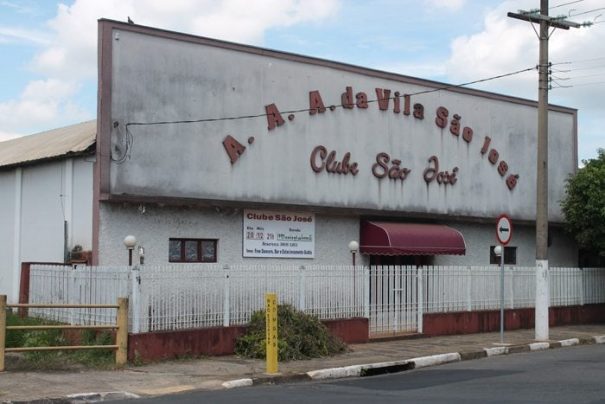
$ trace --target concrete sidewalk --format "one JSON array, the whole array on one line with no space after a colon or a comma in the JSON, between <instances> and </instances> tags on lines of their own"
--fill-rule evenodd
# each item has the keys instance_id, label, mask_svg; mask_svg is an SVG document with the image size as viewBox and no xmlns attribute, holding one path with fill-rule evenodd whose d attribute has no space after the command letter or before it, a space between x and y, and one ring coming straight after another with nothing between
<instances>
[{"instance_id":1,"label":"concrete sidewalk","mask_svg":"<svg viewBox=\"0 0 605 404\"><path fill-rule=\"evenodd\" d=\"M335 377L367 375L391 371L398 371L452 361L479 358L491 355L531 351L585 343L605 343L605 325L592 325L559 327L550 329L550 343L534 343L534 330L518 330L505 332L506 348L499 346L499 333L490 333L411 339L350 345L351 351L335 357L280 363L280 375L268 377L264 372L264 361L244 359L233 356L214 357L191 360L173 361L128 368L120 371L96 371L24 372L16 370L11 371L10 362L6 363L8 371L0 374L0 402L15 402L55 398L57 402L69 402L68 396L76 395L82 399L85 393L95 393L87 398L92 401L96 400L142 396L153 396L198 389L217 389L263 383L275 383Z\"/></svg>"}]
</instances>

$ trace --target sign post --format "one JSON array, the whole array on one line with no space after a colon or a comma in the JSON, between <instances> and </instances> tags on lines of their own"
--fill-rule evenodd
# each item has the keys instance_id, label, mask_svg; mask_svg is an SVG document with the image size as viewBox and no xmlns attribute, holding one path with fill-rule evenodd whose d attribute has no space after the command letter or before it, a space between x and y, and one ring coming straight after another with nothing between
<instances>
[{"instance_id":1,"label":"sign post","mask_svg":"<svg viewBox=\"0 0 605 404\"><path fill-rule=\"evenodd\" d=\"M269 374L274 374L278 372L278 346L277 329L278 325L277 318L277 295L274 293L265 293L266 307L266 372Z\"/></svg>"},{"instance_id":2,"label":"sign post","mask_svg":"<svg viewBox=\"0 0 605 404\"><path fill-rule=\"evenodd\" d=\"M504 343L504 265L505 245L509 243L512 237L512 223L510 218L507 215L503 214L498 217L496 225L496 233L500 249L500 254L495 253L500 256L500 343Z\"/></svg>"}]
</instances>

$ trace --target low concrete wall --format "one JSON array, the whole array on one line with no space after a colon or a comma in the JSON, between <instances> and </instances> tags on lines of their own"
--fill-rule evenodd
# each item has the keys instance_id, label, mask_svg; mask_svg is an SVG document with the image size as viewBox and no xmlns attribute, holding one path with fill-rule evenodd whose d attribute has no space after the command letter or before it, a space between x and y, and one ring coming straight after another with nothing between
<instances>
[{"instance_id":1,"label":"low concrete wall","mask_svg":"<svg viewBox=\"0 0 605 404\"><path fill-rule=\"evenodd\" d=\"M500 310L490 310L488 311L462 312L425 314L423 318L423 335L429 336L465 334L500 331ZM549 322L550 326L574 325L596 323L605 323L605 304L596 304L592 305L561 307L550 307L549 312ZM534 328L534 316L535 312L533 308L527 309L507 309L504 314L505 320L505 330L524 329Z\"/></svg>"},{"instance_id":2,"label":"low concrete wall","mask_svg":"<svg viewBox=\"0 0 605 404\"><path fill-rule=\"evenodd\" d=\"M129 334L128 357L130 361L136 360L145 362L189 356L209 355L213 356L233 354L236 339L246 332L246 326L231 326L229 327L221 327L175 331L166 331L137 334ZM347 343L363 343L368 341L369 329L368 318L353 318L340 320L328 320L324 322L330 332Z\"/></svg>"},{"instance_id":3,"label":"low concrete wall","mask_svg":"<svg viewBox=\"0 0 605 404\"><path fill-rule=\"evenodd\" d=\"M128 359L146 362L157 360L170 359L187 356L212 355L225 355L234 353L235 340L246 332L246 326L233 326L175 331L165 331L136 334L129 334L128 347Z\"/></svg>"},{"instance_id":4,"label":"low concrete wall","mask_svg":"<svg viewBox=\"0 0 605 404\"><path fill-rule=\"evenodd\" d=\"M348 344L355 343L367 343L369 340L369 320L366 318L350 318L352 319L338 320L328 320L322 321L326 326L330 332L330 333Z\"/></svg>"}]
</instances>

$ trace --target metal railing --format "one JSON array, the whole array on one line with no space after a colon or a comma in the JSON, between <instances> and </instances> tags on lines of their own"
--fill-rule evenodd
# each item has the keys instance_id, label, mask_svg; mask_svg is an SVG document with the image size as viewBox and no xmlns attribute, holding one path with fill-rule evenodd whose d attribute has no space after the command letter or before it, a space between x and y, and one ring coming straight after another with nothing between
<instances>
[{"instance_id":1,"label":"metal railing","mask_svg":"<svg viewBox=\"0 0 605 404\"><path fill-rule=\"evenodd\" d=\"M103 304L115 301L118 296L130 296L130 328L132 333L239 325L247 323L252 312L263 308L263 294L268 291L278 293L281 301L322 319L365 317L370 319L371 332L389 332L393 329L409 332L422 330L422 315L428 313L445 313L467 311L497 310L500 304L499 269L496 265L478 266L378 267L322 265L295 266L291 265L256 265L182 264L175 265L120 267L65 267L34 265L31 270L29 303ZM567 306L605 303L605 268L560 268L550 267L550 306ZM506 309L531 308L535 301L535 267L505 266L505 280L504 300ZM106 324L113 321L112 312L106 309L49 310L39 308L29 310L33 316L70 324Z\"/></svg>"},{"instance_id":2,"label":"metal railing","mask_svg":"<svg viewBox=\"0 0 605 404\"><path fill-rule=\"evenodd\" d=\"M108 349L115 350L115 359L116 367L121 368L127 363L128 333L128 298L118 298L117 304L113 305L109 304L7 304L7 295L0 295L0 372L5 371L5 353L14 352L48 351L69 350L87 350ZM111 325L41 325L7 326L6 316L7 308L34 308L57 309L92 308L113 309L117 309L116 319L116 323ZM6 348L6 331L15 330L31 331L54 330L56 329L63 330L72 330L76 329L83 330L116 330L115 344L99 345L85 345L30 347L20 347Z\"/></svg>"}]
</instances>

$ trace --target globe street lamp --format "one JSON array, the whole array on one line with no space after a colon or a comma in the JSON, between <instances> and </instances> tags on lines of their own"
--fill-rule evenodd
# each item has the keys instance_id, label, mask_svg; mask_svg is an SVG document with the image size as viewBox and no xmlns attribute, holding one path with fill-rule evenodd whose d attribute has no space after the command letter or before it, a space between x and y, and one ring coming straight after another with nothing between
<instances>
[{"instance_id":1,"label":"globe street lamp","mask_svg":"<svg viewBox=\"0 0 605 404\"><path fill-rule=\"evenodd\" d=\"M353 240L349 242L348 247L352 255L352 263L354 267L356 264L355 260L356 256L356 252L357 253L359 248L359 244L357 241Z\"/></svg>"},{"instance_id":2,"label":"globe street lamp","mask_svg":"<svg viewBox=\"0 0 605 404\"><path fill-rule=\"evenodd\" d=\"M137 241L134 235L129 235L124 238L123 242L126 247L128 251L128 257L129 255L128 264L130 266L132 266L132 253Z\"/></svg>"}]
</instances>

